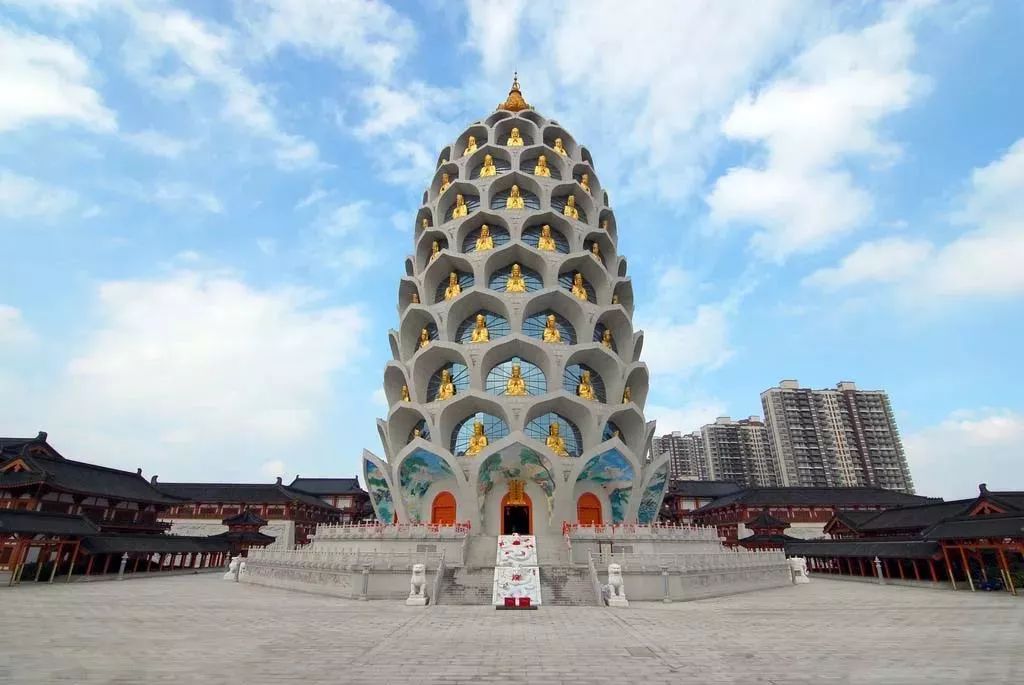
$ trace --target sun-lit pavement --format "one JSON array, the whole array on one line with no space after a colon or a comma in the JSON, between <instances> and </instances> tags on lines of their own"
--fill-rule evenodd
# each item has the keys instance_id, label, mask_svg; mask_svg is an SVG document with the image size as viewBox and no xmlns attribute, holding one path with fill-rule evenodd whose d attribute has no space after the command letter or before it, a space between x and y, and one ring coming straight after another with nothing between
<instances>
[{"instance_id":1,"label":"sun-lit pavement","mask_svg":"<svg viewBox=\"0 0 1024 685\"><path fill-rule=\"evenodd\" d=\"M603 683L651 685L655 683L851 683L1020 682L1024 677L1024 601L999 594L972 594L816 580L812 584L689 603L636 605L628 609L546 607L530 612L498 612L488 607L409 608L400 603L349 601L226 582L212 575L86 584L0 588L4 630L0 642L0 683L277 683Z\"/></svg>"}]
</instances>

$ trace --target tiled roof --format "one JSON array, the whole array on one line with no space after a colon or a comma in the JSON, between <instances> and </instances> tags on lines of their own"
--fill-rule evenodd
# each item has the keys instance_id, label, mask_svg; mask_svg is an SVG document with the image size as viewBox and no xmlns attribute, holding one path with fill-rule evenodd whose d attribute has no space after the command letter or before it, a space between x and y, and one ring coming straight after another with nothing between
<instances>
[{"instance_id":1,"label":"tiled roof","mask_svg":"<svg viewBox=\"0 0 1024 685\"><path fill-rule=\"evenodd\" d=\"M255 525L262 526L267 524L268 522L250 509L246 509L240 513L222 520L223 525Z\"/></svg>"},{"instance_id":2,"label":"tiled roof","mask_svg":"<svg viewBox=\"0 0 1024 685\"><path fill-rule=\"evenodd\" d=\"M167 553L210 552L227 551L231 548L226 540L217 536L202 537L148 534L139 535L110 534L91 536L83 539L82 546L92 554L110 553L117 554L128 552Z\"/></svg>"},{"instance_id":3,"label":"tiled roof","mask_svg":"<svg viewBox=\"0 0 1024 685\"><path fill-rule=\"evenodd\" d=\"M973 499L931 503L915 506L891 508L878 513L861 523L858 530L865 532L875 532L891 530L910 530L919 531L946 518L963 513L974 500Z\"/></svg>"},{"instance_id":4,"label":"tiled roof","mask_svg":"<svg viewBox=\"0 0 1024 685\"><path fill-rule=\"evenodd\" d=\"M870 487L843 487L827 488L805 487L777 487L773 488L747 488L732 494L721 497L697 509L694 513L703 513L734 504L741 504L749 506L826 506L847 507L859 505L880 506L894 506L920 504L937 501L936 499L902 493L896 491Z\"/></svg>"},{"instance_id":5,"label":"tiled roof","mask_svg":"<svg viewBox=\"0 0 1024 685\"><path fill-rule=\"evenodd\" d=\"M83 516L56 513L9 509L0 509L0 533L17 533L74 536L82 536L94 534L99 532L99 528Z\"/></svg>"},{"instance_id":6,"label":"tiled roof","mask_svg":"<svg viewBox=\"0 0 1024 685\"><path fill-rule=\"evenodd\" d=\"M940 552L940 546L936 541L912 539L896 540L860 539L862 540L830 540L786 542L785 551L788 556L843 557L883 558L916 558L921 559L930 558Z\"/></svg>"},{"instance_id":7,"label":"tiled roof","mask_svg":"<svg viewBox=\"0 0 1024 685\"><path fill-rule=\"evenodd\" d=\"M991 515L950 519L938 523L923 532L922 537L933 540L942 540L966 538L985 538L1006 537L1024 539L1024 515L1016 513L1005 515Z\"/></svg>"},{"instance_id":8,"label":"tiled roof","mask_svg":"<svg viewBox=\"0 0 1024 685\"><path fill-rule=\"evenodd\" d=\"M309 493L279 484L200 483L166 483L158 482L157 487L163 492L174 497L201 502L257 504L268 503L266 504L298 502L331 510L337 510L319 498Z\"/></svg>"},{"instance_id":9,"label":"tiled roof","mask_svg":"<svg viewBox=\"0 0 1024 685\"><path fill-rule=\"evenodd\" d=\"M344 478L306 478L296 477L289 486L307 493L321 496L328 495L355 494L364 492L358 483L358 477Z\"/></svg>"},{"instance_id":10,"label":"tiled roof","mask_svg":"<svg viewBox=\"0 0 1024 685\"><path fill-rule=\"evenodd\" d=\"M799 541L802 539L783 534L756 534L741 539L738 541L740 545L747 546L758 543L764 543L784 545L790 542Z\"/></svg>"},{"instance_id":11,"label":"tiled roof","mask_svg":"<svg viewBox=\"0 0 1024 685\"><path fill-rule=\"evenodd\" d=\"M852 530L859 530L861 525L866 521L872 519L881 512L875 511L849 510L841 510L836 513L836 518Z\"/></svg>"},{"instance_id":12,"label":"tiled roof","mask_svg":"<svg viewBox=\"0 0 1024 685\"><path fill-rule=\"evenodd\" d=\"M171 504L179 501L160 492L138 473L62 458L34 454L30 456L24 455L19 456L31 470L14 473L0 473L0 488L9 488L42 481L54 489L84 495L127 501L163 504Z\"/></svg>"},{"instance_id":13,"label":"tiled roof","mask_svg":"<svg viewBox=\"0 0 1024 685\"><path fill-rule=\"evenodd\" d=\"M668 494L676 496L703 497L719 497L737 492L744 487L731 481L697 480L677 480L670 482Z\"/></svg>"},{"instance_id":14,"label":"tiled roof","mask_svg":"<svg viewBox=\"0 0 1024 685\"><path fill-rule=\"evenodd\" d=\"M744 524L749 528L754 529L779 528L786 528L790 527L790 523L773 516L766 507L756 516Z\"/></svg>"},{"instance_id":15,"label":"tiled roof","mask_svg":"<svg viewBox=\"0 0 1024 685\"><path fill-rule=\"evenodd\" d=\"M260 545L268 545L273 543L277 539L273 536L267 535L260 532L248 531L239 531L233 532L227 531L209 537L219 540L226 540L229 542L243 542Z\"/></svg>"}]
</instances>

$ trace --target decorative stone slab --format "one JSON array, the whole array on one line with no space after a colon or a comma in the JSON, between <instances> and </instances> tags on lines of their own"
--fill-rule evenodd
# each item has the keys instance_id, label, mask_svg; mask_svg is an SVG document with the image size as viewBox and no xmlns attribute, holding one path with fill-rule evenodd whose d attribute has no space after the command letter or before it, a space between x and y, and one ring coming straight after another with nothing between
<instances>
[{"instance_id":1,"label":"decorative stone slab","mask_svg":"<svg viewBox=\"0 0 1024 685\"><path fill-rule=\"evenodd\" d=\"M494 582L492 598L492 603L496 606L503 606L506 597L512 597L517 599L521 597L529 597L532 605L541 605L541 590L538 567L495 567L494 572Z\"/></svg>"},{"instance_id":2,"label":"decorative stone slab","mask_svg":"<svg viewBox=\"0 0 1024 685\"><path fill-rule=\"evenodd\" d=\"M516 564L523 567L538 566L536 542L535 536L503 535L498 537L496 567L510 567Z\"/></svg>"}]
</instances>

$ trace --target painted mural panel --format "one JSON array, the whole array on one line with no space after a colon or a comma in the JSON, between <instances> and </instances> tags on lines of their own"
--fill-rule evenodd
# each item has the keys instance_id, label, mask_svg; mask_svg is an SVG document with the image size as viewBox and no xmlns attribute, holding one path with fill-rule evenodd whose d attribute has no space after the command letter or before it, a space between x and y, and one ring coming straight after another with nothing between
<instances>
[{"instance_id":1,"label":"painted mural panel","mask_svg":"<svg viewBox=\"0 0 1024 685\"><path fill-rule=\"evenodd\" d=\"M394 519L394 505L391 490L383 473L374 462L365 459L365 472L368 492L380 523L391 524Z\"/></svg>"},{"instance_id":2,"label":"painted mural panel","mask_svg":"<svg viewBox=\"0 0 1024 685\"><path fill-rule=\"evenodd\" d=\"M669 465L667 461L653 473L643 493L638 513L638 522L642 524L650 524L656 520L665 494L668 477Z\"/></svg>"},{"instance_id":3,"label":"painted mural panel","mask_svg":"<svg viewBox=\"0 0 1024 685\"><path fill-rule=\"evenodd\" d=\"M612 507L612 523L621 523L625 518L634 481L635 476L633 467L625 457L616 449L611 449L592 458L580 473L576 482L588 482L596 484L603 488L608 496Z\"/></svg>"},{"instance_id":4,"label":"painted mural panel","mask_svg":"<svg viewBox=\"0 0 1024 685\"><path fill-rule=\"evenodd\" d=\"M553 506L554 479L552 473L539 454L533 450L520 445L511 447L488 457L480 467L478 479L478 502L482 512L487 495L493 490L497 482L519 479L534 483L546 494L549 515Z\"/></svg>"},{"instance_id":5,"label":"painted mural panel","mask_svg":"<svg viewBox=\"0 0 1024 685\"><path fill-rule=\"evenodd\" d=\"M432 485L437 482L452 479L454 475L447 462L440 457L423 449L418 449L402 461L399 471L400 486L408 517L411 522L419 522L423 520L421 512L424 497Z\"/></svg>"}]
</instances>

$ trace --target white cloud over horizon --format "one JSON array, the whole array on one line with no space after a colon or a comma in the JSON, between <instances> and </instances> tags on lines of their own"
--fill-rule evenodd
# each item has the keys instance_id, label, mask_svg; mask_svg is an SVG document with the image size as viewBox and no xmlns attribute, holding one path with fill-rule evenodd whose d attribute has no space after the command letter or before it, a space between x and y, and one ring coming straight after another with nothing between
<instances>
[{"instance_id":1,"label":"white cloud over horizon","mask_svg":"<svg viewBox=\"0 0 1024 685\"><path fill-rule=\"evenodd\" d=\"M30 177L19 175L7 170L0 169L0 217L14 220L36 218L34 219L53 220L75 208L79 203L78 195L73 191L44 183Z\"/></svg>"}]
</instances>

